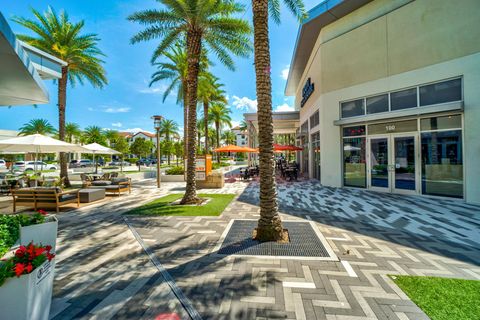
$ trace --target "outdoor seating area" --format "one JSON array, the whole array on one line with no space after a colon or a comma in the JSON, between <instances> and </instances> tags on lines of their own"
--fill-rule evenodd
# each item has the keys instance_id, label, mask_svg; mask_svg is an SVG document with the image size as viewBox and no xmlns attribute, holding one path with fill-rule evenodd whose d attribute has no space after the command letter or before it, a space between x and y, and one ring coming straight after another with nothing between
<instances>
[{"instance_id":1,"label":"outdoor seating area","mask_svg":"<svg viewBox=\"0 0 480 320\"><path fill-rule=\"evenodd\" d=\"M259 167L257 164L256 166L252 166L240 168L240 177L244 180L248 180L252 178L260 176L259 175Z\"/></svg>"},{"instance_id":2,"label":"outdoor seating area","mask_svg":"<svg viewBox=\"0 0 480 320\"><path fill-rule=\"evenodd\" d=\"M293 180L297 181L299 176L299 167L297 163L295 162L288 162L283 159L277 160L275 168L279 171L282 178L289 181L293 181Z\"/></svg>"},{"instance_id":3,"label":"outdoor seating area","mask_svg":"<svg viewBox=\"0 0 480 320\"><path fill-rule=\"evenodd\" d=\"M12 191L13 201L13 211L15 214L19 206L33 208L34 210L43 209L55 209L58 213L61 206L63 206L74 203L79 207L80 203L79 190L75 190L63 191L59 188L46 188L39 187L35 188L26 188Z\"/></svg>"}]
</instances>

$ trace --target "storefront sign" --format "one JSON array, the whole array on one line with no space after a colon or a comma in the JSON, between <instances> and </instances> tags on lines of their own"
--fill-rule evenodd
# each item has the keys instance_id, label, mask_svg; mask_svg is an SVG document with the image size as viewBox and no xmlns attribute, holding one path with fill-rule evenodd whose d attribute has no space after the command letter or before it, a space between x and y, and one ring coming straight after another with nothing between
<instances>
[{"instance_id":1,"label":"storefront sign","mask_svg":"<svg viewBox=\"0 0 480 320\"><path fill-rule=\"evenodd\" d=\"M314 83L311 82L311 78L308 78L302 90L302 94L301 107L303 107L311 95L314 91Z\"/></svg>"},{"instance_id":2,"label":"storefront sign","mask_svg":"<svg viewBox=\"0 0 480 320\"><path fill-rule=\"evenodd\" d=\"M195 170L196 180L206 180L207 173L207 169L206 164L207 166L207 160L203 157L198 157L197 159L196 157ZM185 172L184 177L186 181L187 167L187 159L185 159Z\"/></svg>"}]
</instances>

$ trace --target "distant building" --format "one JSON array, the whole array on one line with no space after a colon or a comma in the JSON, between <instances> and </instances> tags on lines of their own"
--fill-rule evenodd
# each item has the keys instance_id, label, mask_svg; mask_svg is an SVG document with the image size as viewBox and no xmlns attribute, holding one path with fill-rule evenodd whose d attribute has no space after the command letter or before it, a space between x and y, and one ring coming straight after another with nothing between
<instances>
[{"instance_id":1,"label":"distant building","mask_svg":"<svg viewBox=\"0 0 480 320\"><path fill-rule=\"evenodd\" d=\"M238 146L244 147L248 145L248 138L247 131L245 130L240 130L242 129L238 126L235 127L230 130L235 134L236 138L236 143L234 143Z\"/></svg>"}]
</instances>

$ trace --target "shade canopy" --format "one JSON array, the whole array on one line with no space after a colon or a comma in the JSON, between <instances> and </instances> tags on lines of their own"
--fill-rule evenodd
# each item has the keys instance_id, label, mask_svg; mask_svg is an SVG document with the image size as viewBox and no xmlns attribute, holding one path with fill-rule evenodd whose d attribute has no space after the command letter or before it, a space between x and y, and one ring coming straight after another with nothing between
<instances>
[{"instance_id":1,"label":"shade canopy","mask_svg":"<svg viewBox=\"0 0 480 320\"><path fill-rule=\"evenodd\" d=\"M278 152L285 151L299 151L303 150L303 148L292 145L285 145L275 144L273 145L274 151L280 151Z\"/></svg>"},{"instance_id":2,"label":"shade canopy","mask_svg":"<svg viewBox=\"0 0 480 320\"><path fill-rule=\"evenodd\" d=\"M121 153L117 151L107 147L101 145L97 143L93 143L85 145L82 147L87 150L82 153L102 154L107 154L112 155L117 154L121 154Z\"/></svg>"},{"instance_id":3,"label":"shade canopy","mask_svg":"<svg viewBox=\"0 0 480 320\"><path fill-rule=\"evenodd\" d=\"M216 152L255 152L256 150L252 148L247 147L243 147L234 145L226 145L228 146L220 147L213 150Z\"/></svg>"},{"instance_id":4,"label":"shade canopy","mask_svg":"<svg viewBox=\"0 0 480 320\"><path fill-rule=\"evenodd\" d=\"M18 153L20 152L25 153L43 153L66 152L85 152L86 150L81 146L74 144L69 143L62 141L46 136L39 134L32 134L34 135L22 136L18 137L4 140L0 140L0 153Z\"/></svg>"}]
</instances>

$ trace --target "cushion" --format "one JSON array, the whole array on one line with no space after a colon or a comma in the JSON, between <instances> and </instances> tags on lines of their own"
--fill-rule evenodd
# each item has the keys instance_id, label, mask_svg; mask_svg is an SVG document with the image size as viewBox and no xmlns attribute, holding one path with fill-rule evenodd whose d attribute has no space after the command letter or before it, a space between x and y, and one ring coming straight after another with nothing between
<instances>
[{"instance_id":1,"label":"cushion","mask_svg":"<svg viewBox=\"0 0 480 320\"><path fill-rule=\"evenodd\" d=\"M111 184L113 185L117 185L122 182L127 182L130 180L127 178L112 178L111 180Z\"/></svg>"},{"instance_id":2,"label":"cushion","mask_svg":"<svg viewBox=\"0 0 480 320\"><path fill-rule=\"evenodd\" d=\"M104 180L96 180L98 181L93 181L92 184L94 186L107 186L112 184L112 182Z\"/></svg>"},{"instance_id":3,"label":"cushion","mask_svg":"<svg viewBox=\"0 0 480 320\"><path fill-rule=\"evenodd\" d=\"M51 191L56 190L57 193L61 193L62 191L63 190L59 187L37 187L33 189L36 191Z\"/></svg>"},{"instance_id":4,"label":"cushion","mask_svg":"<svg viewBox=\"0 0 480 320\"><path fill-rule=\"evenodd\" d=\"M72 194L68 194L60 196L59 201L59 202L63 202L71 200L73 200L77 199L77 196Z\"/></svg>"}]
</instances>

